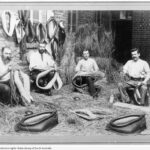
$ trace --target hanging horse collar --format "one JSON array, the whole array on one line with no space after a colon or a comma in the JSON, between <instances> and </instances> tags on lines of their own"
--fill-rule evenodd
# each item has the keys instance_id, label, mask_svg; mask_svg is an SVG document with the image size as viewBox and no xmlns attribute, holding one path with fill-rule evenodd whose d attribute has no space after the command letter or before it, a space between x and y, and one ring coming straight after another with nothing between
<instances>
[{"instance_id":1,"label":"hanging horse collar","mask_svg":"<svg viewBox=\"0 0 150 150\"><path fill-rule=\"evenodd\" d=\"M53 18L51 18L51 19L47 21L46 25L47 31L47 37L48 37L50 41L55 37L58 27L58 25L57 21Z\"/></svg>"},{"instance_id":2,"label":"hanging horse collar","mask_svg":"<svg viewBox=\"0 0 150 150\"><path fill-rule=\"evenodd\" d=\"M15 28L16 22L16 17L13 12L9 11L3 11L2 14L2 22L3 28L6 34L11 37L13 34ZM9 26L7 22L7 17L9 17L8 22L9 22Z\"/></svg>"},{"instance_id":3,"label":"hanging horse collar","mask_svg":"<svg viewBox=\"0 0 150 150\"><path fill-rule=\"evenodd\" d=\"M46 39L46 30L43 24L42 23L38 23L36 27L36 38L39 43L43 43Z\"/></svg>"}]
</instances>

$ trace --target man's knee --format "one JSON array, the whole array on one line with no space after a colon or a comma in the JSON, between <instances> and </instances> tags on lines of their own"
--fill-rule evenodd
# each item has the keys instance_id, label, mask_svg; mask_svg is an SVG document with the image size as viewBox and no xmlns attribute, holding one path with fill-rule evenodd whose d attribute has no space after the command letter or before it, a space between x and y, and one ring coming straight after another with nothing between
<instances>
[{"instance_id":1,"label":"man's knee","mask_svg":"<svg viewBox=\"0 0 150 150\"><path fill-rule=\"evenodd\" d=\"M43 86L44 84L44 80L43 79L39 79L38 83L39 83L40 86Z\"/></svg>"},{"instance_id":2,"label":"man's knee","mask_svg":"<svg viewBox=\"0 0 150 150\"><path fill-rule=\"evenodd\" d=\"M53 76L55 73L55 71L52 71L48 74L51 76Z\"/></svg>"},{"instance_id":3,"label":"man's knee","mask_svg":"<svg viewBox=\"0 0 150 150\"><path fill-rule=\"evenodd\" d=\"M148 90L147 85L142 85L141 88L143 90L147 90L147 88Z\"/></svg>"},{"instance_id":4,"label":"man's knee","mask_svg":"<svg viewBox=\"0 0 150 150\"><path fill-rule=\"evenodd\" d=\"M117 84L119 88L122 87L123 87L123 83L120 82L118 83Z\"/></svg>"},{"instance_id":5,"label":"man's knee","mask_svg":"<svg viewBox=\"0 0 150 150\"><path fill-rule=\"evenodd\" d=\"M21 71L21 75L25 80L29 80L30 78L28 75L22 72Z\"/></svg>"},{"instance_id":6,"label":"man's knee","mask_svg":"<svg viewBox=\"0 0 150 150\"><path fill-rule=\"evenodd\" d=\"M10 93L10 87L8 85L4 85L3 88L4 91L8 93Z\"/></svg>"},{"instance_id":7,"label":"man's knee","mask_svg":"<svg viewBox=\"0 0 150 150\"><path fill-rule=\"evenodd\" d=\"M88 76L87 79L89 81L94 81L92 80L93 78L92 77Z\"/></svg>"}]
</instances>

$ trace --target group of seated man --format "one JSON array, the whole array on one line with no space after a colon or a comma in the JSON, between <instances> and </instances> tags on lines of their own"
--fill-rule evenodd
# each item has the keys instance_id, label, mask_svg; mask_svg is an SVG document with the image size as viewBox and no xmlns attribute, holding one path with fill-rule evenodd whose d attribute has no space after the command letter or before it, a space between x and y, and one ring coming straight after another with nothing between
<instances>
[{"instance_id":1,"label":"group of seated man","mask_svg":"<svg viewBox=\"0 0 150 150\"><path fill-rule=\"evenodd\" d=\"M56 72L58 72L58 67L52 56L46 48L46 44L40 44L38 49L32 51L28 57L29 67L30 74L28 75L19 69L14 69L11 62L12 58L12 50L7 47L3 47L1 52L0 63L0 102L5 104L9 104L12 100L12 79L13 79L16 87L18 92L21 96L23 100L25 105L27 104L31 104L34 100L30 93L30 84L32 82L31 87L39 91L37 92L43 92L46 94L51 95L51 89L44 90L37 87L36 81L38 74L46 70L53 69L53 71L48 73L46 76L38 81L41 86L48 84L49 80L51 80ZM135 48L131 50L132 60L130 60L124 65L123 70L123 75L128 76L128 80L118 84L118 89L119 89L122 101L130 103L130 99L128 94L127 89L131 87L140 87L141 101L141 105L145 105L145 99L147 91L147 84L150 78L150 69L148 63L140 58L140 54L138 49ZM88 50L83 50L83 58L78 62L76 66L75 71L82 79L87 85L89 94L94 97L97 97L99 91L96 87L93 79L96 73L99 72L101 77L103 77L106 75L100 71L98 66L95 60L91 58ZM77 78L79 81L81 78ZM12 77L13 74L13 78Z\"/></svg>"}]
</instances>

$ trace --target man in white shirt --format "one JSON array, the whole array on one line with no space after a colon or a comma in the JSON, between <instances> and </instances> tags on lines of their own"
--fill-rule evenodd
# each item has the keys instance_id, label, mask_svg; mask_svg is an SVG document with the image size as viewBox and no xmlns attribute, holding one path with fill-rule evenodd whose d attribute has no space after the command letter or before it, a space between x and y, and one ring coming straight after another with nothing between
<instances>
[{"instance_id":1,"label":"man in white shirt","mask_svg":"<svg viewBox=\"0 0 150 150\"><path fill-rule=\"evenodd\" d=\"M75 71L81 75L82 77L83 82L86 82L88 86L88 90L91 96L96 97L98 93L97 94L96 87L94 85L94 73L95 75L98 71L99 72L99 76L104 77L104 73L100 72L99 69L99 68L95 60L89 57L90 55L89 56L89 52L88 50L84 50L83 53L83 59L80 60L77 65L75 69ZM77 78L77 80L80 80L82 78L79 78L81 77Z\"/></svg>"},{"instance_id":2,"label":"man in white shirt","mask_svg":"<svg viewBox=\"0 0 150 150\"><path fill-rule=\"evenodd\" d=\"M24 73L20 70L18 70L14 69L11 63L11 53L12 55L11 49L7 47L3 47L1 52L0 63L0 101L5 104L10 104L12 100L12 95L11 78L13 78L16 86L18 90L19 91L23 101L21 103L25 105L31 103L31 102L33 99L31 95L30 94L30 84L29 77ZM19 74L22 78L23 82L21 80L19 76ZM12 71L14 72L13 74L11 73ZM14 75L13 76L13 77L10 76ZM25 84L22 83L25 82ZM13 88L15 88L14 86ZM15 92L14 94L16 94Z\"/></svg>"},{"instance_id":3,"label":"man in white shirt","mask_svg":"<svg viewBox=\"0 0 150 150\"><path fill-rule=\"evenodd\" d=\"M43 71L50 69L54 69L55 71L57 70L57 66L51 55L50 55L46 49L46 43L41 43L38 50L34 50L31 52L30 52L28 60L29 62L29 67L31 80L33 81L33 88L34 88L40 92L42 92L48 95L51 95L51 90L40 90L36 85L36 81L37 75ZM49 80L53 77L55 72L53 71L48 74L43 78L38 81L40 86L46 85Z\"/></svg>"},{"instance_id":4,"label":"man in white shirt","mask_svg":"<svg viewBox=\"0 0 150 150\"><path fill-rule=\"evenodd\" d=\"M132 49L131 50L132 60L130 60L124 65L123 70L123 76L124 76L128 77L128 81L123 83L119 83L118 85L122 100L124 102L130 103L131 101L128 94L127 90L134 87L135 88L140 86L141 95L141 99L140 101L141 105L145 105L145 98L147 91L147 83L150 78L150 70L149 66L147 62L141 59L140 58L140 54L138 49L136 48Z\"/></svg>"}]
</instances>

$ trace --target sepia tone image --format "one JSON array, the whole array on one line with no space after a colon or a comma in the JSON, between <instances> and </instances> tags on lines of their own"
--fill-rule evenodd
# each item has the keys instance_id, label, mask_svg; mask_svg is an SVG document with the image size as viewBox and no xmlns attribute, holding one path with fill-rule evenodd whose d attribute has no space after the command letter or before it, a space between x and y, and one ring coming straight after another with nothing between
<instances>
[{"instance_id":1,"label":"sepia tone image","mask_svg":"<svg viewBox=\"0 0 150 150\"><path fill-rule=\"evenodd\" d=\"M99 10L55 10L18 9L14 10L0 10L0 135L10 136L14 135L21 136L30 136L34 135L39 136L81 136L127 136L129 135L142 137L150 134L150 60L150 55L149 51L150 47L150 11L136 10L109 10L105 11Z\"/></svg>"}]
</instances>

